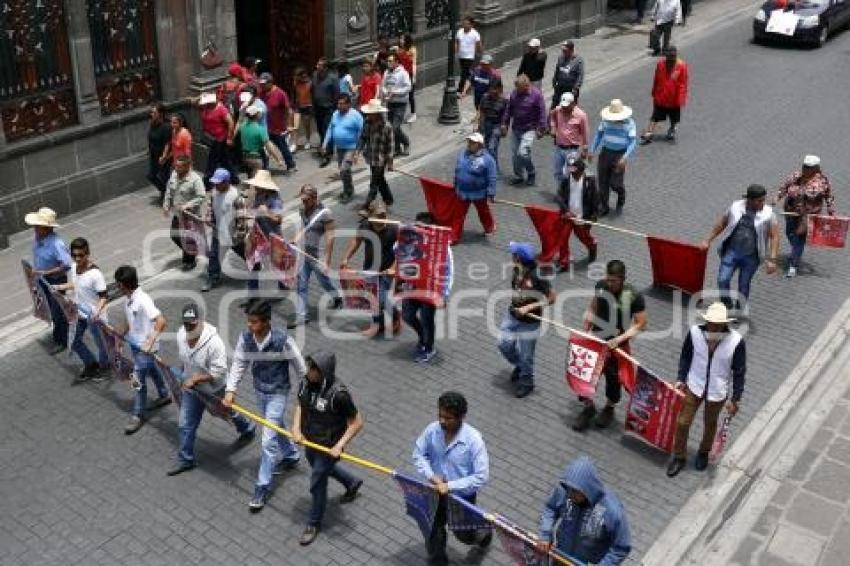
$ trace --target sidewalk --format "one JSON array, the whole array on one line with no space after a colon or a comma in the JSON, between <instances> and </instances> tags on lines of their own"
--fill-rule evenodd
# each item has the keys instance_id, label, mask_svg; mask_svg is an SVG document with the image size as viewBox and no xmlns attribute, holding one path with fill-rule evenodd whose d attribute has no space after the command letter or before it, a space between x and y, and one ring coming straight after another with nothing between
<instances>
[{"instance_id":1,"label":"sidewalk","mask_svg":"<svg viewBox=\"0 0 850 566\"><path fill-rule=\"evenodd\" d=\"M168 224L154 204L157 191L151 188L99 204L93 208L58 219L63 228L58 231L69 241L79 235L88 239L99 266L109 275L120 263L129 262L139 266L144 242L153 237L152 231L165 229ZM647 67L647 93L623 93L624 101L648 95L653 58L648 56L647 44L648 22L636 27L628 23L633 16L632 11L627 10L609 14L609 23L591 35L575 40L577 52L585 59L585 90L592 89L614 73L628 66L643 65ZM435 85L416 92L418 122L404 126L412 139L411 156L395 161L398 168L411 169L417 161L435 159L447 151L455 151L463 142L463 137L472 131L471 120L475 114L470 96L461 103L462 123L451 126L439 125L436 120L442 101L443 85ZM10 247L0 252L0 283L6 290L7 301L0 304L0 325L25 317L29 313L28 298L21 282L20 259L31 257L31 232L25 231L10 236ZM335 172L334 164L320 169L314 152L301 151L296 154L298 172L292 175L274 175L287 209L294 210L299 204L297 194L303 184L310 183L318 187L323 198L327 199L341 190L341 183L332 177ZM758 3L733 0L711 0L697 3L687 26L675 26L672 40L681 47L705 31L728 22L734 14L752 9ZM153 259L176 258L176 251L164 232L159 232L150 248ZM551 75L561 48L557 45L548 48L547 74L544 79L545 99L551 99ZM362 162L355 169L354 181L357 194L368 192L368 172ZM502 68L504 77L514 77L520 60L507 61ZM598 109L587 108L594 127ZM156 273L142 273L150 277ZM687 57L686 48L681 53Z\"/></svg>"}]
</instances>

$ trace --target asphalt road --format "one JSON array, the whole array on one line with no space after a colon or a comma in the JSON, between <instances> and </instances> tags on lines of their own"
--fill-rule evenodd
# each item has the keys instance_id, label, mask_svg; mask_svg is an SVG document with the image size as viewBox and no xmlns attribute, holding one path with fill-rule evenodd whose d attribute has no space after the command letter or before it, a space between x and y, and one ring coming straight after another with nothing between
<instances>
[{"instance_id":1,"label":"asphalt road","mask_svg":"<svg viewBox=\"0 0 850 566\"><path fill-rule=\"evenodd\" d=\"M173 479L164 476L176 453L177 413L169 407L132 438L122 434L131 395L122 384L70 386L72 365L65 356L50 359L39 342L5 355L1 366L7 406L0 413L0 532L1 564L290 564L424 564L423 541L413 521L404 515L401 497L390 480L362 471L368 480L357 503L341 508L336 503L338 486L331 486L331 501L321 538L306 551L297 545L309 503L307 465L285 477L263 513L250 516L245 504L251 493L260 446L233 451L231 430L207 417L198 436L200 469ZM680 506L706 477L690 470L671 481L664 476L666 457L622 437L622 408L615 428L578 435L568 427L579 406L564 384L564 338L549 329L537 347L537 390L525 400L514 399L506 385L510 370L500 357L482 316L490 294L510 287L499 266L508 261L507 241L536 238L528 220L520 209L499 207L497 235L485 241L471 212L464 243L456 248L456 297L462 296L457 338L440 340L437 362L428 368L410 362L414 336L408 330L395 340L364 342L331 340L310 326L303 350L334 349L340 376L351 388L368 424L350 448L355 454L408 470L412 444L419 431L436 416L436 397L448 388L464 391L470 402L469 422L482 431L491 456L491 482L480 495L479 504L533 528L542 504L568 460L585 453L596 461L604 481L622 497L634 536L632 559L638 559ZM627 174L628 203L615 225L696 241L705 236L718 213L751 182L774 186L809 153L819 154L836 193L838 211L850 212L846 187L850 176L845 147L850 120L845 110L850 77L845 71L850 42L846 32L818 51L750 45L749 20L741 20L679 50L691 65L691 96L676 145L659 142L638 150ZM844 251L806 250L804 274L793 280L759 273L754 284L748 340L749 374L738 431L785 377L850 290L850 264ZM599 230L600 260L625 259L632 284L646 291L652 337L633 344L636 358L672 379L688 314L673 307L682 303L667 291L651 289L648 253L642 239ZM582 93L582 105L594 118L603 103L617 96L634 107L641 128L649 115L653 59ZM540 186L528 190L500 186L501 198L546 204L552 191L549 141L534 146ZM151 285L172 322L198 280L159 280ZM425 206L414 181L397 177L395 215L408 219ZM207 297L211 321L222 326L226 312L231 343L241 319L235 308L218 310L226 288ZM573 276L558 276L555 290L588 292L594 283L580 263ZM445 153L421 164L420 173L450 179L455 156ZM569 298L551 317L577 325L586 302L585 296ZM489 277L474 282L467 270L474 261L490 269ZM334 207L343 226L354 225L355 210ZM483 564L508 564L500 549L492 549ZM712 253L706 282L713 283L718 262ZM452 557L461 558L467 549L452 543ZM501 164L508 171L507 146L503 146ZM333 328L350 330L353 324L336 321ZM497 323L504 302L493 303ZM241 397L250 398L250 383L245 383Z\"/></svg>"}]
</instances>

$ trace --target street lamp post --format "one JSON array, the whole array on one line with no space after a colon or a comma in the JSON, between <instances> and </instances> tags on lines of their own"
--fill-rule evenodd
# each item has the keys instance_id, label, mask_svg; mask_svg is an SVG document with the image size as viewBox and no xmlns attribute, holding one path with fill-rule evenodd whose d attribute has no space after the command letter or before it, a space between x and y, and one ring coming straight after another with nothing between
<instances>
[{"instance_id":1,"label":"street lamp post","mask_svg":"<svg viewBox=\"0 0 850 566\"><path fill-rule=\"evenodd\" d=\"M444 90L442 103L438 119L438 122L442 124L456 124L461 122L458 100L458 94L455 79L454 67L455 53L454 45L457 28L458 0L447 0L448 4L448 8L449 30L447 43L448 47L448 54L447 75Z\"/></svg>"}]
</instances>

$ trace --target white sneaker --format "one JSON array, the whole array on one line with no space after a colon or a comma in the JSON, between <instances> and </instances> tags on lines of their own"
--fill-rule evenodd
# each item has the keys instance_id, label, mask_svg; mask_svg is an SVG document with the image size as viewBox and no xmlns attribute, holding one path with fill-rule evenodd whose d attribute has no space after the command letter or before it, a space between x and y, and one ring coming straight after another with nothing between
<instances>
[{"instance_id":1,"label":"white sneaker","mask_svg":"<svg viewBox=\"0 0 850 566\"><path fill-rule=\"evenodd\" d=\"M408 117L407 122L408 123L412 123L416 122L417 118L417 114L413 113Z\"/></svg>"},{"instance_id":2,"label":"white sneaker","mask_svg":"<svg viewBox=\"0 0 850 566\"><path fill-rule=\"evenodd\" d=\"M311 144L308 142L307 141L304 145L304 150L310 150L311 148Z\"/></svg>"},{"instance_id":3,"label":"white sneaker","mask_svg":"<svg viewBox=\"0 0 850 566\"><path fill-rule=\"evenodd\" d=\"M796 267L792 266L790 266L785 276L788 278L796 277L797 271Z\"/></svg>"}]
</instances>

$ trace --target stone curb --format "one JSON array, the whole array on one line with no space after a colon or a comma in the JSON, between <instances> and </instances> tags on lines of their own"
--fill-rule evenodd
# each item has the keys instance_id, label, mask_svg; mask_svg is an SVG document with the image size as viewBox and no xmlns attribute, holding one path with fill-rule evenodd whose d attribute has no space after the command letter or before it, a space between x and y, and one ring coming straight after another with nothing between
<instances>
[{"instance_id":1,"label":"stone curb","mask_svg":"<svg viewBox=\"0 0 850 566\"><path fill-rule=\"evenodd\" d=\"M686 503L644 556L641 563L646 565L677 564L729 564L729 559L781 484L781 480L804 450L833 406L850 384L844 382L844 369L850 359L850 349L847 345L850 334L850 298L832 319L784 382L733 443L713 475L706 482Z\"/></svg>"}]
</instances>

